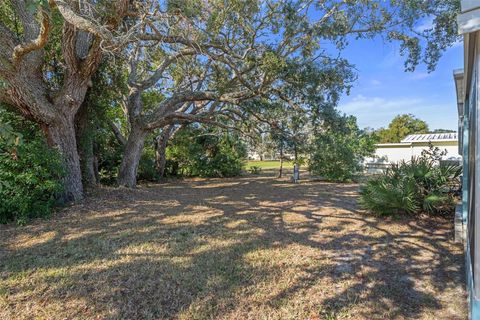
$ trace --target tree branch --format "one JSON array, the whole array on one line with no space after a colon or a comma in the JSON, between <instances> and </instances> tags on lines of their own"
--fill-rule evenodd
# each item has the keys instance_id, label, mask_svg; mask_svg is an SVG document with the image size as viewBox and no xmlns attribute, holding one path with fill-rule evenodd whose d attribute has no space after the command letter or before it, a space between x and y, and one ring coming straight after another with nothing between
<instances>
[{"instance_id":1,"label":"tree branch","mask_svg":"<svg viewBox=\"0 0 480 320\"><path fill-rule=\"evenodd\" d=\"M279 98L285 102L291 107L295 110L300 111L305 111L297 104L286 95L281 92L280 90L274 88L272 89L272 93L273 93L279 97Z\"/></svg>"},{"instance_id":2,"label":"tree branch","mask_svg":"<svg viewBox=\"0 0 480 320\"><path fill-rule=\"evenodd\" d=\"M206 101L215 101L215 103L227 102L237 104L246 99L252 98L250 91L239 91L225 94L221 94L211 91L185 91L177 93L171 97L163 101L160 104L153 113L145 117L144 116L145 129L154 129L163 126L164 119L175 113L183 106L185 102Z\"/></svg>"},{"instance_id":3,"label":"tree branch","mask_svg":"<svg viewBox=\"0 0 480 320\"><path fill-rule=\"evenodd\" d=\"M226 129L229 129L237 131L246 136L253 138L253 136L245 132L239 128L234 126L228 125L224 123L217 121L214 117L215 115L206 116L202 114L194 115L195 114L177 113L173 113L168 119L174 123L181 123L185 124L192 123L203 123L212 125Z\"/></svg>"},{"instance_id":4,"label":"tree branch","mask_svg":"<svg viewBox=\"0 0 480 320\"><path fill-rule=\"evenodd\" d=\"M187 50L182 50L176 54L172 56L166 58L163 62L155 71L150 77L143 81L138 84L139 88L143 90L151 87L157 83L158 81L162 76L164 72L172 63L176 61L182 57L190 55L195 55L197 51L190 49L185 49Z\"/></svg>"},{"instance_id":5,"label":"tree branch","mask_svg":"<svg viewBox=\"0 0 480 320\"><path fill-rule=\"evenodd\" d=\"M41 49L46 45L48 39L48 35L50 28L50 18L48 14L42 9L41 14L42 19L40 27L40 31L36 39L26 43L17 45L14 49L12 56L13 65L15 66L19 64L22 58L27 54L33 51Z\"/></svg>"},{"instance_id":6,"label":"tree branch","mask_svg":"<svg viewBox=\"0 0 480 320\"><path fill-rule=\"evenodd\" d=\"M107 123L111 129L114 134L115 137L119 143L123 146L125 146L127 141L126 140L126 139L122 134L120 130L115 124L112 120L107 117L105 117Z\"/></svg>"},{"instance_id":7,"label":"tree branch","mask_svg":"<svg viewBox=\"0 0 480 320\"><path fill-rule=\"evenodd\" d=\"M59 11L65 20L72 25L81 30L90 32L95 35L106 41L114 42L114 37L111 31L107 27L100 25L98 25L76 13L65 1L61 0L49 0L49 3L56 6Z\"/></svg>"}]
</instances>

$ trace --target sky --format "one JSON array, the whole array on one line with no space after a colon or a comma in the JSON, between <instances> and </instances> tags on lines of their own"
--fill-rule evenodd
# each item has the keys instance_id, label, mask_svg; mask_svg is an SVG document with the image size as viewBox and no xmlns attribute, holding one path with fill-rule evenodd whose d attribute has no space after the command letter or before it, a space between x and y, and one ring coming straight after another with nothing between
<instances>
[{"instance_id":1,"label":"sky","mask_svg":"<svg viewBox=\"0 0 480 320\"><path fill-rule=\"evenodd\" d=\"M347 114L356 116L360 128L368 127L376 129L388 126L389 122L398 114L410 113L427 122L431 129L450 129L457 130L457 116L455 87L453 77L453 70L463 68L463 47L460 42L447 50L440 60L434 73L427 73L425 65L419 65L415 72L404 72L404 58L399 53L398 45L384 42L380 39L351 41L343 53L344 57L354 64L358 73L358 77L349 95L344 94L339 103L339 110Z\"/></svg>"}]
</instances>

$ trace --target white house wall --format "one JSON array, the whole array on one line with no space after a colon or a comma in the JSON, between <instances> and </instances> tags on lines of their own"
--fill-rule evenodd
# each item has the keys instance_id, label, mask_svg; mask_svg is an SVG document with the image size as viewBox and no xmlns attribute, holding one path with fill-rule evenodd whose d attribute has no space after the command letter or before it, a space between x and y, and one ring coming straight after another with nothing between
<instances>
[{"instance_id":1,"label":"white house wall","mask_svg":"<svg viewBox=\"0 0 480 320\"><path fill-rule=\"evenodd\" d=\"M401 160L408 161L410 160L412 156L420 156L423 151L429 148L428 144L385 144L381 145L378 145L375 154L375 158L366 159L367 163L375 162L382 163L395 163L401 161ZM434 145L439 147L442 150L447 149L447 154L443 158L444 160L451 159L460 159L460 156L458 152L458 141L453 143L434 143Z\"/></svg>"},{"instance_id":2,"label":"white house wall","mask_svg":"<svg viewBox=\"0 0 480 320\"><path fill-rule=\"evenodd\" d=\"M409 159L413 156L413 151L410 145L405 146L385 147L377 147L375 154L374 162L391 163L397 162L401 160Z\"/></svg>"}]
</instances>

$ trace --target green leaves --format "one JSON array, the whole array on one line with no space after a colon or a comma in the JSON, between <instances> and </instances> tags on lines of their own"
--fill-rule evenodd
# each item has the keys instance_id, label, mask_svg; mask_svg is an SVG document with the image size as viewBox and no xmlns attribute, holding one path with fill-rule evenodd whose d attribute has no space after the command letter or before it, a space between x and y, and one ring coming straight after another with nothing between
<instances>
[{"instance_id":1,"label":"green leaves","mask_svg":"<svg viewBox=\"0 0 480 320\"><path fill-rule=\"evenodd\" d=\"M243 144L235 134L211 127L196 127L192 125L181 130L177 133L167 149L167 175L201 176L204 177L226 177L239 175L243 167L243 158L247 155Z\"/></svg>"},{"instance_id":2,"label":"green leaves","mask_svg":"<svg viewBox=\"0 0 480 320\"><path fill-rule=\"evenodd\" d=\"M268 51L264 53L264 54L261 61L261 69L271 75L275 77L278 76L279 73L284 70L284 69L287 65L286 61L273 52L272 51Z\"/></svg>"},{"instance_id":3,"label":"green leaves","mask_svg":"<svg viewBox=\"0 0 480 320\"><path fill-rule=\"evenodd\" d=\"M366 183L366 185L362 187L360 192L361 196L359 202L365 208L377 214L384 215L402 213L408 213L412 214L416 212L421 208L416 199L416 195L415 184L410 180L400 179L394 181L397 183L392 183L386 179L372 179Z\"/></svg>"},{"instance_id":4,"label":"green leaves","mask_svg":"<svg viewBox=\"0 0 480 320\"><path fill-rule=\"evenodd\" d=\"M27 11L33 14L37 11L39 7L44 8L42 9L47 9L49 5L48 2L48 0L27 0L26 3L26 7Z\"/></svg>"},{"instance_id":5,"label":"green leaves","mask_svg":"<svg viewBox=\"0 0 480 320\"><path fill-rule=\"evenodd\" d=\"M0 154L0 197L3 202L0 208L0 223L4 223L15 219L19 224L23 224L32 218L48 215L57 201L57 197L62 189L61 177L64 171L58 154L53 150L48 149L43 143L36 141L22 144L18 146L14 155L6 153ZM4 147L0 142L0 148Z\"/></svg>"},{"instance_id":6,"label":"green leaves","mask_svg":"<svg viewBox=\"0 0 480 320\"><path fill-rule=\"evenodd\" d=\"M410 114L402 114L404 115L399 115L394 118L386 129L382 128L377 133L381 144L382 143L398 143L408 135L418 133L427 133L429 130L428 124L425 121L421 120Z\"/></svg>"},{"instance_id":7,"label":"green leaves","mask_svg":"<svg viewBox=\"0 0 480 320\"><path fill-rule=\"evenodd\" d=\"M319 128L315 134L315 139L312 148L312 152L310 156L309 169L315 175L321 176L329 180L340 181L345 181L352 180L361 168L361 162L365 156L371 155L374 151L374 138L370 134L359 129L356 123L355 117L337 116L330 125Z\"/></svg>"},{"instance_id":8,"label":"green leaves","mask_svg":"<svg viewBox=\"0 0 480 320\"><path fill-rule=\"evenodd\" d=\"M64 172L60 156L56 151L49 148L38 134L39 129L34 127L25 120L21 120L14 114L3 110L0 105L0 223L5 223L13 220L20 224L24 224L31 218L48 215L57 201L57 197L62 189L62 184L61 180Z\"/></svg>"},{"instance_id":9,"label":"green leaves","mask_svg":"<svg viewBox=\"0 0 480 320\"><path fill-rule=\"evenodd\" d=\"M380 215L386 215L399 213L418 214L424 212L432 214L442 214L451 212L453 209L453 192L458 187L461 170L460 166L456 165L450 165L438 164L432 158L424 157L414 157L408 162L402 162L392 165L392 167L378 177L369 180L361 189L359 203L366 209Z\"/></svg>"},{"instance_id":10,"label":"green leaves","mask_svg":"<svg viewBox=\"0 0 480 320\"><path fill-rule=\"evenodd\" d=\"M12 148L16 147L21 144L22 140L22 134L18 132L14 131L13 127L7 122L0 122L0 152L9 152Z\"/></svg>"},{"instance_id":11,"label":"green leaves","mask_svg":"<svg viewBox=\"0 0 480 320\"><path fill-rule=\"evenodd\" d=\"M0 89L4 89L7 88L8 84L6 81L0 78Z\"/></svg>"}]
</instances>

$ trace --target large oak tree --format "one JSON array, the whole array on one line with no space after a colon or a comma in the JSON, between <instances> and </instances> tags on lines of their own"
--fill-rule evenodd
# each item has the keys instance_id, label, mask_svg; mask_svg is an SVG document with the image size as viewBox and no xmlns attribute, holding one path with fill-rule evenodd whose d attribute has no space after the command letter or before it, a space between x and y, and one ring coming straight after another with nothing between
<instances>
[{"instance_id":1,"label":"large oak tree","mask_svg":"<svg viewBox=\"0 0 480 320\"><path fill-rule=\"evenodd\" d=\"M91 82L91 78L98 68L102 58L104 41L98 36L86 31L87 27L83 28L87 20L81 16L96 19L105 31L114 32L121 24L123 19L128 13L130 0L122 0L110 5L108 1L86 3L75 1L39 1L11 0L3 4L0 25L0 76L3 85L0 91L0 101L11 105L18 109L24 116L37 122L45 132L49 144L59 149L66 169L65 184L65 200L80 200L83 196L81 173L76 141L74 123L75 115L81 106ZM56 44L61 52L60 70L52 70L45 48L49 41L49 37L58 20L61 28Z\"/></svg>"}]
</instances>

